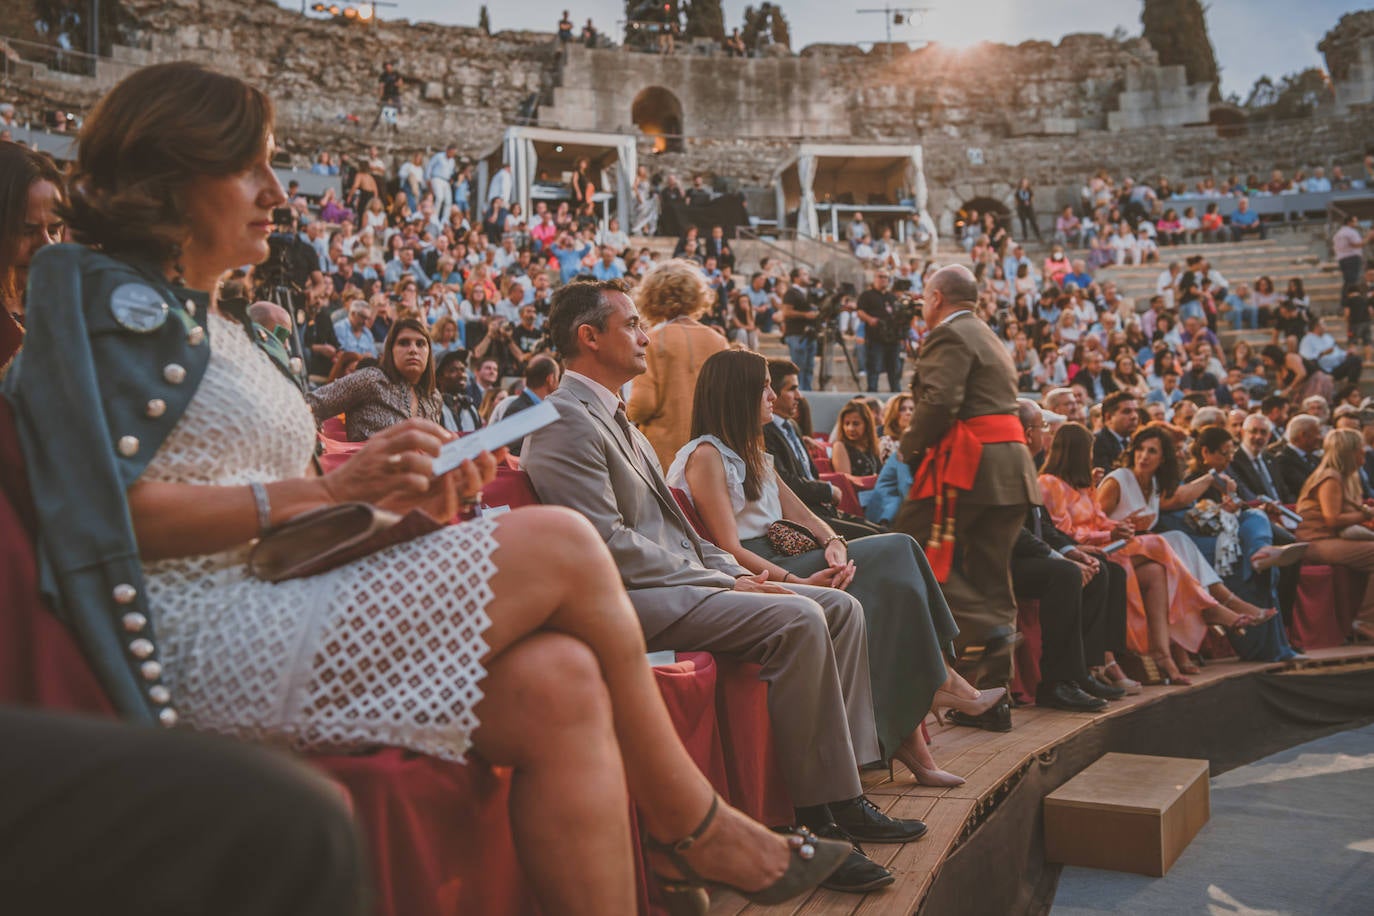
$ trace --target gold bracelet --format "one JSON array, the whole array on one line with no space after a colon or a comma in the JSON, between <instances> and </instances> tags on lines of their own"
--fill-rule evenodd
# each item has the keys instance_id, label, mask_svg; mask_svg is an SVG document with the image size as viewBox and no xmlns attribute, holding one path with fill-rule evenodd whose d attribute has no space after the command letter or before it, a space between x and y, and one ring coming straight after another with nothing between
<instances>
[{"instance_id":1,"label":"gold bracelet","mask_svg":"<svg viewBox=\"0 0 1374 916\"><path fill-rule=\"evenodd\" d=\"M821 549L826 549L829 544L837 540L847 545L847 540L844 536L837 533L832 533L830 537L824 540L821 545Z\"/></svg>"}]
</instances>

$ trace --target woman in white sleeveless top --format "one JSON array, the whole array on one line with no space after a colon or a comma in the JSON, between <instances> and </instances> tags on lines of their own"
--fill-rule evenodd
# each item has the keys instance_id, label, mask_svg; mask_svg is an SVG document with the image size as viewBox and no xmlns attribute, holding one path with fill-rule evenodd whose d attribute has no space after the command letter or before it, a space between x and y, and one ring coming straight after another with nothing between
<instances>
[{"instance_id":1,"label":"woman in white sleeveless top","mask_svg":"<svg viewBox=\"0 0 1374 916\"><path fill-rule=\"evenodd\" d=\"M692 440L679 450L666 476L670 485L687 491L716 544L753 572L767 571L769 580L845 589L858 599L865 611L876 722L885 762L901 761L923 786L955 786L965 780L937 768L918 726L932 707L954 708L976 716L1000 702L1004 689L978 691L947 667L945 660L958 629L920 546L906 534L878 534L846 543L778 478L763 444L762 425L771 421L773 394L764 357L746 350L726 350L706 360L697 381L692 413ZM791 555L778 550L767 534L782 519L809 534L819 546Z\"/></svg>"},{"instance_id":2,"label":"woman in white sleeveless top","mask_svg":"<svg viewBox=\"0 0 1374 916\"><path fill-rule=\"evenodd\" d=\"M1120 466L1105 477L1098 489L1101 508L1111 519L1130 521L1140 532L1153 530L1162 508L1168 510L1191 503L1196 497L1194 484L1181 487L1178 458L1173 436L1163 424L1151 423L1137 431L1120 459ZM1202 622L1230 628L1259 624L1273 616L1275 610L1258 608L1231 592L1188 535L1181 531L1157 532L1171 547L1181 563L1218 603L1215 607L1204 609L1199 620L1179 620L1170 622L1174 660L1182 674L1195 674L1199 671L1186 654L1199 648L1203 634Z\"/></svg>"}]
</instances>

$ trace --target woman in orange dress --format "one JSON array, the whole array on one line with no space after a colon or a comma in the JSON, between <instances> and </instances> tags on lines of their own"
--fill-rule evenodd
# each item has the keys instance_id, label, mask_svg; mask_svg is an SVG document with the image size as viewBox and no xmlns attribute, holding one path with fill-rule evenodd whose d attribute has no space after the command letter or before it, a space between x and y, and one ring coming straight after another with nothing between
<instances>
[{"instance_id":1,"label":"woman in orange dress","mask_svg":"<svg viewBox=\"0 0 1374 916\"><path fill-rule=\"evenodd\" d=\"M1099 505L1092 481L1091 457L1092 434L1079 424L1065 424L1055 435L1039 479L1044 504L1056 527L1084 546L1101 547L1118 540L1127 542L1109 557L1124 568L1127 575L1127 644L1132 650L1153 660L1166 683L1190 684L1180 672L1174 658L1175 644L1194 651L1206 633L1204 617L1227 613L1188 570L1162 535L1146 533L1154 518L1139 516L1117 521L1109 518Z\"/></svg>"}]
</instances>

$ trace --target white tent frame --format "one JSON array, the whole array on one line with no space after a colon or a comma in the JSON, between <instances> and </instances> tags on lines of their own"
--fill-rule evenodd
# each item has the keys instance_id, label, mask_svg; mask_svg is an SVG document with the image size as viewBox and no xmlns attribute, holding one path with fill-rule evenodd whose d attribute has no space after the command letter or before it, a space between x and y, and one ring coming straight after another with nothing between
<instances>
[{"instance_id":1,"label":"white tent frame","mask_svg":"<svg viewBox=\"0 0 1374 916\"><path fill-rule=\"evenodd\" d=\"M925 212L928 204L928 189L924 172L923 149L919 144L800 144L775 169L770 179L776 198L778 226L785 226L789 204L788 184L796 186L794 201L798 211L796 231L799 237L817 238L820 234L815 187L818 174L828 166L838 168L842 173L846 163L855 160L870 160L873 167L865 171L905 167L905 186L912 190L916 212ZM882 160L888 161L886 166L879 165Z\"/></svg>"},{"instance_id":2,"label":"white tent frame","mask_svg":"<svg viewBox=\"0 0 1374 916\"><path fill-rule=\"evenodd\" d=\"M502 164L510 165L512 170L513 200L520 203L528 218L531 211L531 189L538 171L539 149L551 146L567 149L612 149L616 151L615 174L616 213L623 231L628 231L633 211L634 179L638 167L636 138L632 135L571 131L544 128L513 126L506 128L500 143L480 159L477 165L477 178L481 206L485 209L491 177ZM601 188L609 188L608 169L602 168Z\"/></svg>"}]
</instances>

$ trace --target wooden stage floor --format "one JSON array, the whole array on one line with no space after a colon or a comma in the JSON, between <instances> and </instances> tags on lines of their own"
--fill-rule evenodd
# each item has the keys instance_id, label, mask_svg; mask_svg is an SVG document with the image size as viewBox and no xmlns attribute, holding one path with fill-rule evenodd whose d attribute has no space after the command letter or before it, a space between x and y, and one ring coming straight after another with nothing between
<instances>
[{"instance_id":1,"label":"wooden stage floor","mask_svg":"<svg viewBox=\"0 0 1374 916\"><path fill-rule=\"evenodd\" d=\"M864 844L869 855L895 872L895 884L864 896L819 890L806 898L775 906L757 906L729 891L712 891L711 916L742 914L799 914L835 916L842 914L911 914L918 910L944 859L957 847L983 807L997 803L999 789L1037 756L1106 717L1123 715L1172 695L1200 690L1220 681L1265 670L1316 670L1350 662L1374 661L1374 646L1354 646L1311 651L1307 660L1289 664L1245 663L1233 659L1210 662L1188 687L1145 687L1141 694L1112 703L1101 713L1073 713L1027 707L1013 710L1014 729L1004 735L966 727L938 728L928 719L934 756L942 767L968 780L963 786L947 789L920 787L900 764L895 782L886 771L865 771L862 781L871 800L893 816L921 818L931 828L924 839L904 846Z\"/></svg>"}]
</instances>

